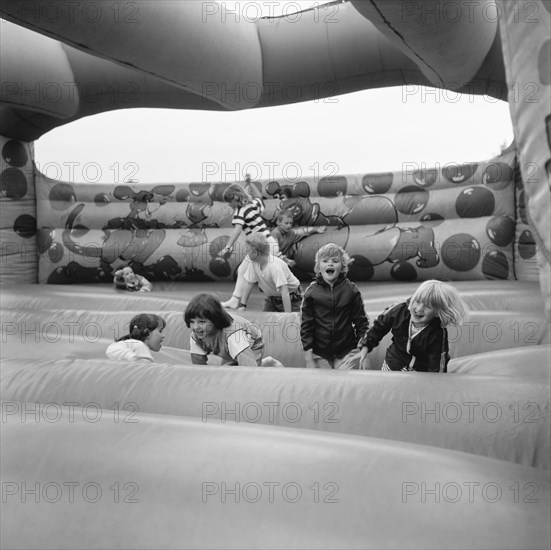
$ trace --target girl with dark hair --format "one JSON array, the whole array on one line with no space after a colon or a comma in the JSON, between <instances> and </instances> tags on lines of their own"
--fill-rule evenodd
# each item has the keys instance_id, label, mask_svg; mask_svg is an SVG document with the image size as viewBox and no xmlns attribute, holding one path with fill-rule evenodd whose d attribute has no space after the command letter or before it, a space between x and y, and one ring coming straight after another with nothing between
<instances>
[{"instance_id":1,"label":"girl with dark hair","mask_svg":"<svg viewBox=\"0 0 551 550\"><path fill-rule=\"evenodd\" d=\"M165 319L155 314L141 313L132 318L129 325L129 333L120 338L106 349L106 354L109 359L128 361L143 360L153 362L151 351L157 352L161 349L164 338L163 331L166 325Z\"/></svg>"},{"instance_id":2,"label":"girl with dark hair","mask_svg":"<svg viewBox=\"0 0 551 550\"><path fill-rule=\"evenodd\" d=\"M200 294L193 298L188 305L184 313L184 320L187 327L191 328L190 341L190 351L193 364L207 365L207 356L211 354L221 357L223 365L270 366L284 366L271 357L263 358L264 346L261 330L251 322L236 314L228 314L217 297L207 294Z\"/></svg>"}]
</instances>

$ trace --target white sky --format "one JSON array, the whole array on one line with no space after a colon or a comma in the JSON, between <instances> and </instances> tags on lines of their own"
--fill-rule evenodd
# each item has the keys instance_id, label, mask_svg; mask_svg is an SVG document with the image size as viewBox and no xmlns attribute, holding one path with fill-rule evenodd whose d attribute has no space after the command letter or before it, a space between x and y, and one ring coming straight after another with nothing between
<instances>
[{"instance_id":1,"label":"white sky","mask_svg":"<svg viewBox=\"0 0 551 550\"><path fill-rule=\"evenodd\" d=\"M132 178L144 183L236 181L248 170L255 179L282 177L292 182L310 176L399 170L406 166L429 166L484 160L498 154L502 145L509 145L513 138L508 104L483 96L462 96L454 92L412 86L369 90L318 101L237 112L210 112L155 109L128 109L89 117L54 130L35 142L36 160L40 170L51 178L81 182L120 183ZM240 2L244 4L266 4L266 2ZM300 2L305 7L315 2ZM267 8L274 10L274 1Z\"/></svg>"}]
</instances>

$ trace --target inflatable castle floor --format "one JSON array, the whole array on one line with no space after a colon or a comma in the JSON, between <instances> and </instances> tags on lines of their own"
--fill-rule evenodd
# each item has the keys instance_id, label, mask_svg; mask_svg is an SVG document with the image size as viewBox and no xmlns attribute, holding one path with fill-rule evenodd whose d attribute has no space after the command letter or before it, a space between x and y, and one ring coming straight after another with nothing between
<instances>
[{"instance_id":1,"label":"inflatable castle floor","mask_svg":"<svg viewBox=\"0 0 551 550\"><path fill-rule=\"evenodd\" d=\"M8 549L109 548L391 548L548 549L550 545L550 251L551 81L548 70L551 14L550 2L476 1L454 22L449 18L459 3L447 0L430 4L448 17L429 19L424 11L429 2L384 0L337 2L301 14L299 19L274 18L221 24L214 16L221 2L127 3L139 7L140 25L128 24L137 13L101 10L98 3L13 1L0 3L3 77L0 125L0 312L1 316L0 387L2 413L0 456L2 487L0 547ZM245 250L240 240L229 257L219 256L230 236L232 211L221 199L227 183L174 183L94 185L49 179L36 170L33 141L53 128L96 113L128 107L235 110L288 103L281 90L268 92L269 82L285 85L300 81L304 100L319 98L320 89L344 92L394 85L430 85L509 101L516 142L496 158L429 169L255 182L266 203L265 220L271 226L280 210L291 211L296 227L328 226L324 233L308 236L297 245L295 271L305 286L312 277L314 254L325 242L337 242L355 259L349 275L359 286L371 320L391 304L409 297L421 281L434 278L448 281L460 291L472 312L466 324L451 330L449 374L381 372L388 335L371 354L371 371L306 370L300 343L298 313L262 313L262 295L255 291L244 315L260 327L267 349L285 368L192 366L183 311L193 295L205 291L227 300ZM152 364L107 360L105 347L126 332L133 313L154 312L167 319L165 343ZM114 271L126 265L153 282L152 293L131 293L113 288ZM262 96L226 98L220 91L227 82L257 83ZM20 91L32 83L67 83L57 101ZM112 88L133 82L131 106ZM518 90L532 93L536 101L518 100Z\"/></svg>"}]
</instances>

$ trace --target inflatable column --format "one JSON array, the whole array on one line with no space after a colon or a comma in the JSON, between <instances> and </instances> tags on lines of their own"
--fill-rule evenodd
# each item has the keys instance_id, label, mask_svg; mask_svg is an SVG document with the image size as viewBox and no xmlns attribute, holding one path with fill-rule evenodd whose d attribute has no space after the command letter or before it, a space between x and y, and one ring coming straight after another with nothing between
<instances>
[{"instance_id":1,"label":"inflatable column","mask_svg":"<svg viewBox=\"0 0 551 550\"><path fill-rule=\"evenodd\" d=\"M547 321L551 324L551 227L550 223L551 201L551 64L551 5L549 1L518 2L518 0L505 0L498 6L500 10L500 24L509 93L509 103L519 155L520 166L526 194L528 219L533 231L540 255L540 284L545 303Z\"/></svg>"},{"instance_id":2,"label":"inflatable column","mask_svg":"<svg viewBox=\"0 0 551 550\"><path fill-rule=\"evenodd\" d=\"M0 136L1 157L0 162L0 284L13 283L37 283L38 277L37 234L34 153L33 143L17 141Z\"/></svg>"}]
</instances>

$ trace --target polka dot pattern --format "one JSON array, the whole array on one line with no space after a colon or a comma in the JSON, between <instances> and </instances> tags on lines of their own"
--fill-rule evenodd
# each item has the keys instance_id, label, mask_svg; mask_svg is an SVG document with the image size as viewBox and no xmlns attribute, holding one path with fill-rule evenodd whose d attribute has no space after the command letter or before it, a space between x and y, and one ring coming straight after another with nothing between
<instances>
[{"instance_id":1,"label":"polka dot pattern","mask_svg":"<svg viewBox=\"0 0 551 550\"><path fill-rule=\"evenodd\" d=\"M37 238L37 228L36 207L34 183L34 168L32 160L32 147L27 143L5 138L0 136L0 195L1 215L0 240L3 244L0 251L0 261L2 265L0 272L0 284L4 282L35 283L38 277L38 264L36 256Z\"/></svg>"},{"instance_id":2,"label":"polka dot pattern","mask_svg":"<svg viewBox=\"0 0 551 550\"><path fill-rule=\"evenodd\" d=\"M290 183L273 180L258 183L266 206L263 214L268 225L273 225L279 211L289 210L297 226L311 227L325 225L329 230L306 238L296 246L297 273L307 281L313 276L314 251L328 241L339 242L355 260L350 269L350 279L412 281L434 278L456 279L513 278L512 246L515 241L514 182L514 152L485 163L457 164L405 174L391 173L333 176ZM170 186L138 184L102 186L49 181L40 180L40 201L50 207L50 213L40 224L44 229L39 232L40 277L43 281L64 279L73 274L80 281L102 281L121 262L136 262L147 279L194 280L234 279L238 265L246 253L243 241L238 241L232 254L221 258L220 253L231 233L233 212L221 199L228 184L191 183Z\"/></svg>"}]
</instances>

